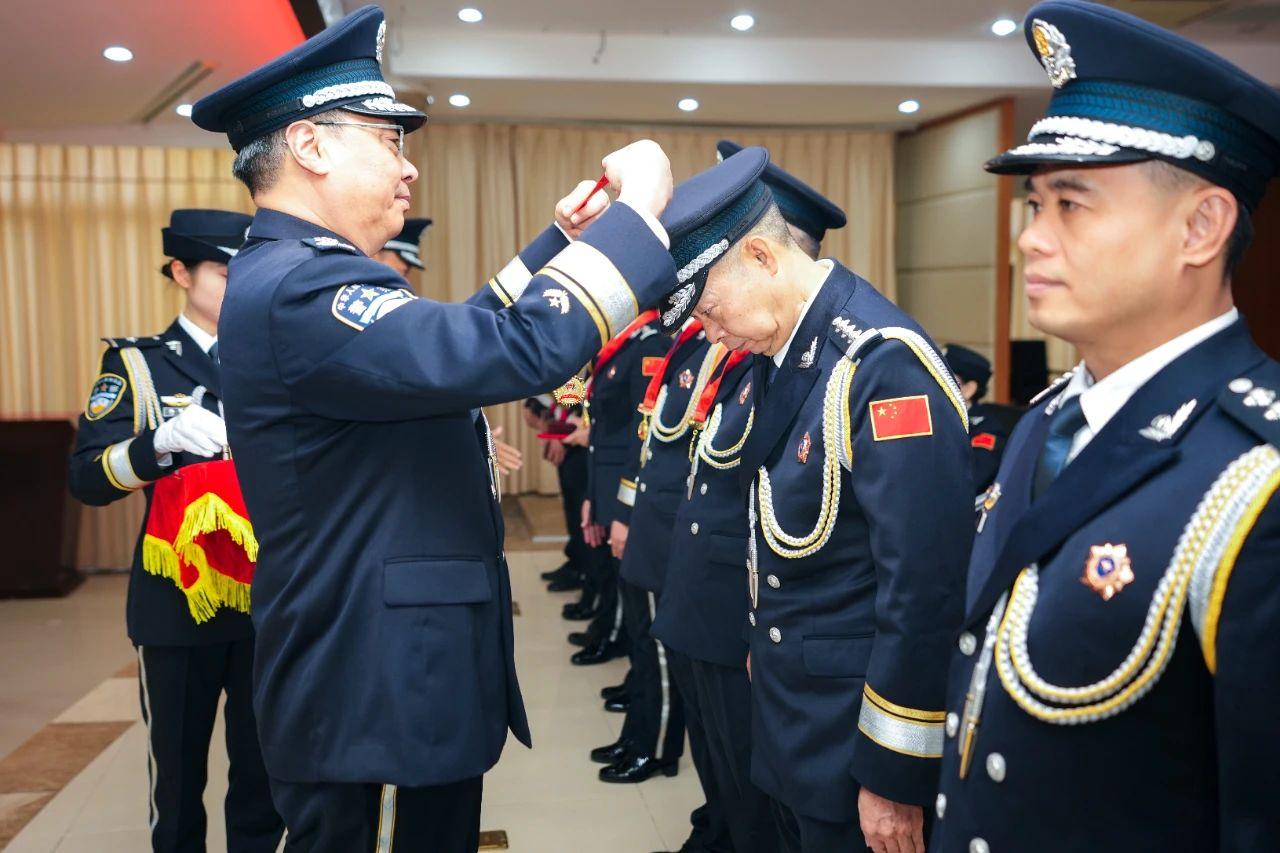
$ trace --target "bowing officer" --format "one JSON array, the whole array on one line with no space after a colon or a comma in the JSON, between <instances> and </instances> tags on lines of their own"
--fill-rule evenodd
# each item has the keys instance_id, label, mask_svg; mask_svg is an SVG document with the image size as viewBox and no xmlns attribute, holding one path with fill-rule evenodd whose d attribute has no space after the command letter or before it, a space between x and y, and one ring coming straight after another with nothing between
<instances>
[{"instance_id":1,"label":"bowing officer","mask_svg":"<svg viewBox=\"0 0 1280 853\"><path fill-rule=\"evenodd\" d=\"M750 780L751 732L750 686L745 667L747 645L743 631L743 615L749 606L744 574L748 528L746 497L738 482L740 454L754 421L751 353L744 349L731 352L704 389L692 417L693 457L688 486L676 512L664 584L651 631L665 645L680 687L692 743L695 725L704 732L711 782L704 781L704 792L724 816L735 853L766 853L780 849L769 799ZM810 187L770 161L762 175L798 245L815 261L827 230L845 226L845 212ZM736 143L720 141L717 152L726 160L742 149ZM691 684L680 681L680 658L687 657Z\"/></svg>"},{"instance_id":2,"label":"bowing officer","mask_svg":"<svg viewBox=\"0 0 1280 853\"><path fill-rule=\"evenodd\" d=\"M1057 0L1032 7L1024 23L1027 41L1056 88L1046 117L1034 125L1029 141L988 162L990 172L1028 175L1033 219L1018 240L1026 259L1029 316L1035 327L1076 344L1084 361L1037 400L1012 434L970 563L964 628L953 651L935 851L1259 851L1276 849L1280 823L1274 795L1280 756L1273 725L1280 692L1280 500L1280 366L1257 348L1232 302L1231 276L1252 235L1250 216L1280 165L1280 97L1272 88L1184 38L1102 5Z\"/></svg>"},{"instance_id":3,"label":"bowing officer","mask_svg":"<svg viewBox=\"0 0 1280 853\"><path fill-rule=\"evenodd\" d=\"M986 395L992 371L990 361L978 352L958 344L946 344L943 349L943 356L956 379L968 407L971 437L970 438L973 484L976 494L983 495L993 482L1009 436L1023 412L1016 407L980 402Z\"/></svg>"},{"instance_id":4,"label":"bowing officer","mask_svg":"<svg viewBox=\"0 0 1280 853\"><path fill-rule=\"evenodd\" d=\"M550 259L525 254L469 304L443 304L413 296L402 277L368 257L401 231L417 171L403 156L401 138L424 123L422 113L397 101L378 66L385 32L382 10L368 5L290 52L196 103L192 120L205 129L226 133L237 152L235 172L248 185L258 208L245 245L229 267L228 295L220 323L228 427L244 496L261 546L253 592L257 648L254 690L264 754L275 802L285 817L291 849L312 851L386 849L474 850L477 844L482 774L498 760L509 730L527 745L531 739L514 668L510 591L490 436L478 406L525 397L561 383L666 290L674 274L658 217L670 195L670 165L658 145L643 141L606 157L603 168L619 194L618 204L596 196L578 213L593 184L584 181L558 208L559 223L576 240Z\"/></svg>"},{"instance_id":5,"label":"bowing officer","mask_svg":"<svg viewBox=\"0 0 1280 853\"><path fill-rule=\"evenodd\" d=\"M109 339L79 427L69 471L70 491L80 502L100 507L143 490L148 504L135 550L126 605L128 634L137 649L143 720L147 727L151 841L154 851L204 849L207 821L203 803L210 743L219 703L225 691L226 746L231 768L224 810L228 851L275 851L284 826L272 803L258 740L252 702L253 628L248 613L241 609L248 596L225 601L207 588L186 595L180 579L144 568L144 537L156 480L184 466L220 457L227 444L217 360L217 324L226 285L226 265L242 243L251 217L225 210L175 210L161 236L168 261L160 271L184 291L184 308L160 336Z\"/></svg>"},{"instance_id":6,"label":"bowing officer","mask_svg":"<svg viewBox=\"0 0 1280 853\"><path fill-rule=\"evenodd\" d=\"M857 849L864 841L877 851L920 848L924 805L934 800L942 733L945 650L959 622L964 558L972 536L965 405L945 364L921 329L866 282L833 261L815 261L799 248L758 173L727 170L754 149L746 149L715 169L682 184L665 215L681 286L659 306L668 325L693 312L714 342L756 353L754 425L741 452L740 483L749 490L749 658L753 712L752 780L776 801L784 850Z\"/></svg>"}]
</instances>

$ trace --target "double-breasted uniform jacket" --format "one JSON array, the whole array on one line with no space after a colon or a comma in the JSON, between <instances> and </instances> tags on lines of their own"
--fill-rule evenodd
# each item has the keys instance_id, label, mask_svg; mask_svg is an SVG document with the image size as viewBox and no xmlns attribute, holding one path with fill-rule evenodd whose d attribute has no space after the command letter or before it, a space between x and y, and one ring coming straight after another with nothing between
<instances>
[{"instance_id":1,"label":"double-breasted uniform jacket","mask_svg":"<svg viewBox=\"0 0 1280 853\"><path fill-rule=\"evenodd\" d=\"M684 497L691 461L692 414L702 388L725 349L711 346L699 324L691 336L679 335L666 361L664 372L653 380L661 383L650 412L646 413L643 427L644 437L638 458L635 503L631 510L626 548L621 561L620 574L625 581L647 592L661 593L665 575L676 508Z\"/></svg>"},{"instance_id":2,"label":"double-breasted uniform jacket","mask_svg":"<svg viewBox=\"0 0 1280 853\"><path fill-rule=\"evenodd\" d=\"M1256 348L1241 320L1180 355L1141 387L1035 501L1030 497L1036 462L1065 381L1054 387L1017 425L972 551L964 628L952 650L945 752L932 851L1259 851L1276 849L1280 820L1274 793L1280 774L1280 746L1273 723L1280 692L1280 504L1274 497L1280 481L1280 366Z\"/></svg>"},{"instance_id":3,"label":"double-breasted uniform jacket","mask_svg":"<svg viewBox=\"0 0 1280 853\"><path fill-rule=\"evenodd\" d=\"M562 383L646 305L656 302L673 273L670 256L638 213L618 203L555 257L537 247L565 245L550 228L515 264L466 306L415 298L402 278L329 231L275 210L259 209L244 246L232 261L219 330L229 441L261 550L252 592L256 643L255 700L265 761L271 776L287 781L374 782L418 787L477 777L497 761L509 728L525 744L531 738L514 670L510 591L491 439L474 408L534 394Z\"/></svg>"},{"instance_id":4,"label":"double-breasted uniform jacket","mask_svg":"<svg viewBox=\"0 0 1280 853\"><path fill-rule=\"evenodd\" d=\"M743 635L743 615L750 605L744 575L748 529L746 496L737 478L741 452L753 424L752 356L731 365L732 356L715 392L714 403L703 426L697 431L692 469L674 519L662 596L659 600L651 633L668 647L695 659L728 667L743 667L748 647Z\"/></svg>"},{"instance_id":5,"label":"double-breasted uniform jacket","mask_svg":"<svg viewBox=\"0 0 1280 853\"><path fill-rule=\"evenodd\" d=\"M143 489L149 514L154 481L186 465L209 460L183 453L172 453L170 466L159 465L153 445L156 428L189 405L202 405L218 413L221 388L218 368L175 320L161 335L139 338L109 338L84 414L80 416L76 444L69 465L69 488L74 497L91 506L103 506ZM126 607L128 636L137 645L200 645L229 642L253 636L249 615L224 606L209 620L197 623L182 591L173 580L147 572L142 565L144 522L134 551Z\"/></svg>"},{"instance_id":6,"label":"double-breasted uniform jacket","mask_svg":"<svg viewBox=\"0 0 1280 853\"><path fill-rule=\"evenodd\" d=\"M946 657L960 619L965 560L974 531L964 401L936 347L911 319L844 266L835 263L800 324L782 365L757 403L753 428L742 453L740 476L750 487L748 503L752 534L748 549L753 716L752 778L759 788L801 814L833 822L856 820L859 785L896 802L933 803L941 750ZM763 381L759 371L754 381L758 395Z\"/></svg>"}]
</instances>

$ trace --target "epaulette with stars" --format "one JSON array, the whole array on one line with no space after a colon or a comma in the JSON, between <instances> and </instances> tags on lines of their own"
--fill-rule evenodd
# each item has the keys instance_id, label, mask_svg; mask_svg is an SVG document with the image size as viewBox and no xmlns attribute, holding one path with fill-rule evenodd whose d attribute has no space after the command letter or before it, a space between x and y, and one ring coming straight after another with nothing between
<instances>
[{"instance_id":1,"label":"epaulette with stars","mask_svg":"<svg viewBox=\"0 0 1280 853\"><path fill-rule=\"evenodd\" d=\"M354 254L360 254L359 250L350 244L326 235L320 235L315 237L303 239L302 242L307 245L321 251L339 251Z\"/></svg>"},{"instance_id":2,"label":"epaulette with stars","mask_svg":"<svg viewBox=\"0 0 1280 853\"><path fill-rule=\"evenodd\" d=\"M157 335L155 336L135 337L133 336L117 338L107 337L100 338L110 349L137 348L149 348L161 346L163 342L161 337Z\"/></svg>"},{"instance_id":3,"label":"epaulette with stars","mask_svg":"<svg viewBox=\"0 0 1280 853\"><path fill-rule=\"evenodd\" d=\"M1247 374L1231 380L1217 398L1218 405L1243 427L1274 447L1280 448L1280 363L1269 361Z\"/></svg>"}]
</instances>

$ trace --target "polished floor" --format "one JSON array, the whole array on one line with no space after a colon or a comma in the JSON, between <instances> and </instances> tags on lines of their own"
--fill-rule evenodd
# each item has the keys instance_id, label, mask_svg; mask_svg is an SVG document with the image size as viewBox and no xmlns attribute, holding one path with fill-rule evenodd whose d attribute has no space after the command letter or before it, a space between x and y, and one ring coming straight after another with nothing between
<instances>
[{"instance_id":1,"label":"polished floor","mask_svg":"<svg viewBox=\"0 0 1280 853\"><path fill-rule=\"evenodd\" d=\"M0 846L11 837L7 850L25 853L137 853L148 850L146 740L139 716L133 651L123 632L124 576L94 576L66 599L46 601L0 601L0 766ZM561 554L550 550L509 551L514 594L520 610L516 623L518 667L536 744L532 751L511 740L498 766L486 776L482 828L506 831L510 850L520 853L568 853L575 850L632 853L677 849L687 836L689 811L701 802L696 776L686 757L676 778L657 777L640 785L616 786L600 783L586 752L617 737L622 717L602 711L598 690L623 678L622 662L587 668L571 667L565 634L575 628L558 614L568 595L547 594L537 574L558 564ZM214 737L207 794L209 851L225 850L220 801L225 791L226 763L219 730Z\"/></svg>"}]
</instances>

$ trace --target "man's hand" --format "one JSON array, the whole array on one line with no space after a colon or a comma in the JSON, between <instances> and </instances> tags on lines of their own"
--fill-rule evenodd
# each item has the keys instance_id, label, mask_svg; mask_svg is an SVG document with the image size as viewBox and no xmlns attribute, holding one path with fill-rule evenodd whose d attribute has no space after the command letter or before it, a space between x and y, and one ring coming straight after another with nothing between
<instances>
[{"instance_id":1,"label":"man's hand","mask_svg":"<svg viewBox=\"0 0 1280 853\"><path fill-rule=\"evenodd\" d=\"M655 219L661 216L672 195L673 181L670 162L666 154L656 142L647 139L635 142L606 156L601 163L612 187L617 190L619 200L638 210L651 214Z\"/></svg>"},{"instance_id":2,"label":"man's hand","mask_svg":"<svg viewBox=\"0 0 1280 853\"><path fill-rule=\"evenodd\" d=\"M595 188L597 181L583 180L570 193L558 202L555 208L555 221L571 239L578 239L586 228L599 218L609 206L610 199L605 189L595 193L579 211L573 212Z\"/></svg>"},{"instance_id":3,"label":"man's hand","mask_svg":"<svg viewBox=\"0 0 1280 853\"><path fill-rule=\"evenodd\" d=\"M586 447L589 443L589 427L580 422L577 422L573 431L563 438L563 444Z\"/></svg>"},{"instance_id":4,"label":"man's hand","mask_svg":"<svg viewBox=\"0 0 1280 853\"><path fill-rule=\"evenodd\" d=\"M566 452L562 441L548 440L542 441L543 451L543 458L554 466L559 467L563 462L566 456Z\"/></svg>"},{"instance_id":5,"label":"man's hand","mask_svg":"<svg viewBox=\"0 0 1280 853\"><path fill-rule=\"evenodd\" d=\"M592 521L591 506L591 501L587 500L583 503L581 515L581 527L583 531L584 541L591 547L597 547L605 543L605 532L603 526Z\"/></svg>"},{"instance_id":6,"label":"man's hand","mask_svg":"<svg viewBox=\"0 0 1280 853\"><path fill-rule=\"evenodd\" d=\"M192 404L184 408L180 414L162 424L155 432L153 444L157 456L178 452L188 453L202 457L212 457L222 452L227 446L226 422L219 415L201 406Z\"/></svg>"},{"instance_id":7,"label":"man's hand","mask_svg":"<svg viewBox=\"0 0 1280 853\"><path fill-rule=\"evenodd\" d=\"M495 451L496 463L502 475L507 476L521 469L523 462L522 452L513 446L498 439L503 434L503 427L499 426L491 430L490 434L493 440Z\"/></svg>"},{"instance_id":8,"label":"man's hand","mask_svg":"<svg viewBox=\"0 0 1280 853\"><path fill-rule=\"evenodd\" d=\"M540 416L527 407L522 407L521 411L526 426L533 430L540 432L546 428L548 420L545 416Z\"/></svg>"},{"instance_id":9,"label":"man's hand","mask_svg":"<svg viewBox=\"0 0 1280 853\"><path fill-rule=\"evenodd\" d=\"M615 519L611 524L610 528L609 539L612 555L617 559L621 560L624 552L629 530L628 525Z\"/></svg>"},{"instance_id":10,"label":"man's hand","mask_svg":"<svg viewBox=\"0 0 1280 853\"><path fill-rule=\"evenodd\" d=\"M858 805L860 825L865 840L874 853L924 853L923 830L923 811L920 806L903 804L888 800L863 787L859 791Z\"/></svg>"}]
</instances>

